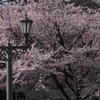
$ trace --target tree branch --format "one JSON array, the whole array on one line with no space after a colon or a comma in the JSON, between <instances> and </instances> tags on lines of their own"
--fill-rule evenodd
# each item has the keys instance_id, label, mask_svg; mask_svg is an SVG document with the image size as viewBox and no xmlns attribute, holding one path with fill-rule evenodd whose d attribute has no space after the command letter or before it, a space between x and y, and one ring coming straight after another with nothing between
<instances>
[{"instance_id":1,"label":"tree branch","mask_svg":"<svg viewBox=\"0 0 100 100\"><path fill-rule=\"evenodd\" d=\"M63 95L67 100L71 100L69 96L68 96L63 88L60 84L58 80L56 75L52 73L51 72L51 76L55 82L58 88L59 88Z\"/></svg>"}]
</instances>

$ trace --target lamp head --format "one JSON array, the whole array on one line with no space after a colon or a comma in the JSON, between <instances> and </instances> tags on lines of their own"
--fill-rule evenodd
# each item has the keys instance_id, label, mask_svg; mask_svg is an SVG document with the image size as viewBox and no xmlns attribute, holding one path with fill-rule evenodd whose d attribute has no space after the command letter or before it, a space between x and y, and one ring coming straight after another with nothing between
<instances>
[{"instance_id":1,"label":"lamp head","mask_svg":"<svg viewBox=\"0 0 100 100\"><path fill-rule=\"evenodd\" d=\"M26 13L25 18L25 19L20 21L21 23L21 30L25 37L25 43L28 44L28 40L29 34L33 21L28 18Z\"/></svg>"},{"instance_id":2,"label":"lamp head","mask_svg":"<svg viewBox=\"0 0 100 100\"><path fill-rule=\"evenodd\" d=\"M25 19L20 21L21 23L21 30L24 35L27 34L28 35L30 31L30 29L32 25L33 21L28 18L26 13L25 18Z\"/></svg>"}]
</instances>

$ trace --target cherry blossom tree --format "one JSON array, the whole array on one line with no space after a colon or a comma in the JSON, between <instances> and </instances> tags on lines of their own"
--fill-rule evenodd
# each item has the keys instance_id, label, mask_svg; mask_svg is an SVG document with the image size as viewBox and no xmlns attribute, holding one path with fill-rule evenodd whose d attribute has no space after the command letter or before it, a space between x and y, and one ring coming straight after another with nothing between
<instances>
[{"instance_id":1,"label":"cherry blossom tree","mask_svg":"<svg viewBox=\"0 0 100 100\"><path fill-rule=\"evenodd\" d=\"M17 89L25 91L23 92L30 91L31 88L38 90L44 89L47 90L54 88L59 89L65 98L71 100L74 98L77 100L82 100L87 98L94 94L94 92L98 89L100 85L99 83L100 69L99 65L100 61L100 47L99 49L100 43L100 34L99 36L100 30L99 26L100 22L100 19L99 21L100 15L99 10L95 10L93 9L80 6L76 7L75 8L74 3L66 3L65 4L63 0L39 0L39 4L38 2L34 2L30 0L31 1L27 1L27 5L25 5L21 3L16 3L12 2L7 4L1 5L0 6L0 36L1 42L0 40L0 45L6 45L9 38L12 40L12 45L19 45L23 44L22 40L24 39L22 33L20 36L20 26L19 21L23 19L25 14L27 13L28 17L33 20L33 25L30 33L31 39L30 43L32 44L32 49L26 53L22 54L20 58L14 62L13 67L13 78L14 88ZM5 87L6 75L6 67L4 70L4 68L0 70L1 73L0 78L0 86L1 88ZM68 94L69 92L64 89L68 89L70 91L70 94ZM54 84L51 84L53 80ZM72 96L70 96L71 93Z\"/></svg>"}]
</instances>

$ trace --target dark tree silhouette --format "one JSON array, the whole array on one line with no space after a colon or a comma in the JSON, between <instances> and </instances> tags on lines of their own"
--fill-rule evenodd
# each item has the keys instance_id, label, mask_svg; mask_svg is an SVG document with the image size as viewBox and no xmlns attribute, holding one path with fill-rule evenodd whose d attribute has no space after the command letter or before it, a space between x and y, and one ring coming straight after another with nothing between
<instances>
[{"instance_id":1,"label":"dark tree silhouette","mask_svg":"<svg viewBox=\"0 0 100 100\"><path fill-rule=\"evenodd\" d=\"M20 91L18 91L17 94L17 99L20 100L21 99L22 100L26 100L26 96L24 92Z\"/></svg>"},{"instance_id":2,"label":"dark tree silhouette","mask_svg":"<svg viewBox=\"0 0 100 100\"><path fill-rule=\"evenodd\" d=\"M0 69L2 69L6 67L6 63L0 63Z\"/></svg>"}]
</instances>

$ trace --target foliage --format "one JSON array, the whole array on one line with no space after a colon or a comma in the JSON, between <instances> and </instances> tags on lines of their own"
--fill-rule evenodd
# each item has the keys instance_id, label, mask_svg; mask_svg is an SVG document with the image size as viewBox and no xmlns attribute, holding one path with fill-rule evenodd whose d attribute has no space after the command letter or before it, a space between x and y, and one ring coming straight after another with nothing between
<instances>
[{"instance_id":1,"label":"foliage","mask_svg":"<svg viewBox=\"0 0 100 100\"><path fill-rule=\"evenodd\" d=\"M30 1L27 5L23 5L22 3L17 3L17 4L13 2L7 4L1 5L0 6L0 22L1 20L0 27L0 45L6 45L9 38L12 40L12 45L20 45L24 44L23 40L24 40L23 34L20 35L20 28L19 21L23 19L26 12L28 16L28 17L33 20L33 23L32 28L30 34L31 38L32 50L24 54L22 54L21 58L14 62L13 71L13 78L14 88L17 89L22 90L26 92L32 90L30 89L42 90L40 89L48 90L53 88L54 89L60 89L63 95L66 99L71 99L70 94L71 94L78 100L85 98L87 98L93 94L99 87L99 83L100 69L99 65L100 61L100 47L99 49L100 43L99 45L100 39L100 30L99 26L100 22L99 17L100 19L100 14L98 10L94 10L89 8L80 7L82 6L75 7L73 3L68 3L67 5L61 0L39 0L39 3ZM6 69L1 69L0 72L1 72L0 79L0 87L4 88L5 84L6 74ZM70 93L65 91L63 87L70 90ZM54 84L51 83L53 82Z\"/></svg>"}]
</instances>

